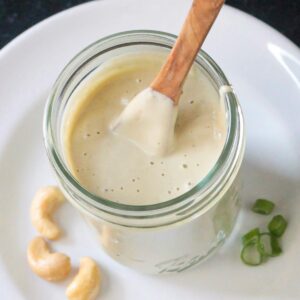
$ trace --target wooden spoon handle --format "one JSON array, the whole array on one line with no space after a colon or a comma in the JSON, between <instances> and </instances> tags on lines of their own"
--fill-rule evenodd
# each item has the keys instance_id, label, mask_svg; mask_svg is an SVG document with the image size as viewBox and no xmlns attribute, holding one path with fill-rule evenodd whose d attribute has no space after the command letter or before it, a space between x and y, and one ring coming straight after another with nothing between
<instances>
[{"instance_id":1,"label":"wooden spoon handle","mask_svg":"<svg viewBox=\"0 0 300 300\"><path fill-rule=\"evenodd\" d=\"M222 6L225 0L194 0L190 10L175 44L170 53L167 60L150 86L153 89L169 97L177 104L181 93L182 86L187 75L199 50L203 43Z\"/></svg>"}]
</instances>

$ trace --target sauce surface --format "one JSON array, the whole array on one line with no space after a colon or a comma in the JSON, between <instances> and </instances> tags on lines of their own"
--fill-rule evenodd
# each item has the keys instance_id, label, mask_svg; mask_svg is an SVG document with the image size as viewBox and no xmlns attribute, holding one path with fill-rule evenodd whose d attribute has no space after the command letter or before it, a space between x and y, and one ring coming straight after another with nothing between
<instances>
[{"instance_id":1,"label":"sauce surface","mask_svg":"<svg viewBox=\"0 0 300 300\"><path fill-rule=\"evenodd\" d=\"M226 139L227 127L223 101L215 87L202 71L196 65L191 69L183 88L183 92L179 104L172 148L166 156L152 156L144 152L140 148L115 134L111 131L111 126L118 118L131 99L141 91L148 87L158 72L166 57L164 53L146 52L119 56L106 62L85 79L76 89L71 97L64 117L63 134L63 142L65 158L72 173L85 188L96 195L120 203L136 205L143 205L160 203L181 195L191 189L208 174L220 156Z\"/></svg>"}]
</instances>

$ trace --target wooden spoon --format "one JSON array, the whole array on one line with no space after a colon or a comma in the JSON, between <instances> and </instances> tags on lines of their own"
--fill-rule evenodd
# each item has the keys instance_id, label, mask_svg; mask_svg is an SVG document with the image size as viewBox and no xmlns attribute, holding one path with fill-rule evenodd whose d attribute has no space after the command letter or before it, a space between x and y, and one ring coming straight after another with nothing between
<instances>
[{"instance_id":1,"label":"wooden spoon","mask_svg":"<svg viewBox=\"0 0 300 300\"><path fill-rule=\"evenodd\" d=\"M112 125L112 131L116 134L128 140L150 155L166 155L172 148L174 137L174 131L177 115L178 107L178 103L181 93L183 83L204 40L207 35L225 0L194 0L179 36L174 46L165 63L157 76L150 86L136 95L125 108L117 120Z\"/></svg>"},{"instance_id":2,"label":"wooden spoon","mask_svg":"<svg viewBox=\"0 0 300 300\"><path fill-rule=\"evenodd\" d=\"M225 0L194 0L175 44L165 63L156 77L150 86L154 90L163 94L173 100L177 105L181 94L182 86L199 50L203 43L221 8Z\"/></svg>"}]
</instances>

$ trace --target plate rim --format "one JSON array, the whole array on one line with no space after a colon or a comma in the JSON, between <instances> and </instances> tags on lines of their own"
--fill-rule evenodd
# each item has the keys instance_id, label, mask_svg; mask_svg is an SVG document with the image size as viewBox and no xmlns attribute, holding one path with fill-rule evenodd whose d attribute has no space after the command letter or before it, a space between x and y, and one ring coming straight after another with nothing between
<instances>
[{"instance_id":1,"label":"plate rim","mask_svg":"<svg viewBox=\"0 0 300 300\"><path fill-rule=\"evenodd\" d=\"M65 17L66 14L70 14L74 13L74 11L82 9L82 7L97 5L101 2L116 1L120 0L97 0L100 2L94 1L79 4L63 10L52 15L38 22L32 26L26 29L14 38L0 49L0 64L3 56L4 56L21 42L26 39L37 30L42 30L44 26L47 26L47 24L53 22L57 19ZM254 16L243 11L237 8L231 6L227 4L225 4L223 9L231 11L237 14L240 14L251 22L254 23L258 23L263 29L271 32L277 35L278 38L282 39L282 42L286 44L294 50L300 55L300 48L291 40L283 34L278 30L267 23Z\"/></svg>"}]
</instances>

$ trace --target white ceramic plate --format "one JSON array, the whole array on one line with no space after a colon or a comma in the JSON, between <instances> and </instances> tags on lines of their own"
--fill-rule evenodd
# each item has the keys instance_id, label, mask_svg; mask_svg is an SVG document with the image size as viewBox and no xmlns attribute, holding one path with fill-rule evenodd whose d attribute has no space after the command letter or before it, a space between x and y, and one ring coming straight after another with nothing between
<instances>
[{"instance_id":1,"label":"white ceramic plate","mask_svg":"<svg viewBox=\"0 0 300 300\"><path fill-rule=\"evenodd\" d=\"M300 54L299 49L288 40L261 22L235 9L225 6L204 47L219 64L235 87L245 113L248 141L243 173L244 177L243 209L234 233L219 253L196 269L174 276L156 277L139 274L119 265L102 253L94 237L76 211L67 204L59 213L58 217L67 233L62 240L54 244L54 248L70 254L76 266L80 257L89 255L97 259L103 270L104 276L101 300L154 299L168 300L185 299L225 300L244 299L300 299L300 217ZM63 66L81 49L93 41L111 33L133 29L154 29L177 33L190 4L189 0L105 0L88 3L63 12L31 28L0 51L0 230L0 299L16 300L21 299L39 300L64 299L64 291L68 281L60 284L50 284L38 278L30 271L26 261L26 249L28 241L36 234L30 224L28 212L31 199L37 188L54 182L44 149L42 135L42 118L45 101L50 88ZM241 234L254 226L266 224L268 218L250 213L249 206L256 197L268 197L277 203L276 212L282 212L289 220L289 227L283 239L284 254L257 268L246 267L239 260L240 243L239 239Z\"/></svg>"}]
</instances>

